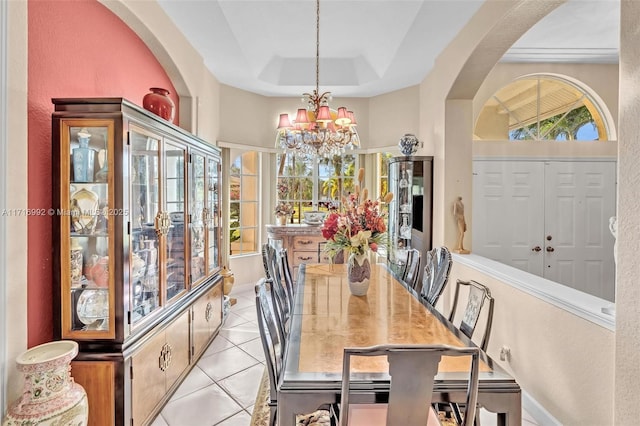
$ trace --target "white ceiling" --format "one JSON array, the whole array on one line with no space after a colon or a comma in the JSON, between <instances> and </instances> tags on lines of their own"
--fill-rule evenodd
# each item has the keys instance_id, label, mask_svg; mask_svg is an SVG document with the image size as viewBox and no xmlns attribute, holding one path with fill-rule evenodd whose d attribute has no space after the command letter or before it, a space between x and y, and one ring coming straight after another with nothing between
<instances>
[{"instance_id":1,"label":"white ceiling","mask_svg":"<svg viewBox=\"0 0 640 426\"><path fill-rule=\"evenodd\" d=\"M482 4L482 0L320 0L320 91L332 91L334 96L368 97L419 84L431 68L435 59ZM315 87L315 22L315 0L158 0L161 6L202 56L206 65L221 83L267 96L299 96ZM502 61L519 62L618 62L620 0L570 0L550 14L522 37L506 54Z\"/></svg>"}]
</instances>

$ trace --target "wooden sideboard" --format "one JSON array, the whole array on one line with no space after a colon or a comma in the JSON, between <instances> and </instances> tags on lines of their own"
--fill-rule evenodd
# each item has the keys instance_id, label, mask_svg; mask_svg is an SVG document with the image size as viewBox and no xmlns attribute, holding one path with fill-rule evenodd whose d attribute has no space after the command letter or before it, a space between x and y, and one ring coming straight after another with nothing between
<instances>
[{"instance_id":1,"label":"wooden sideboard","mask_svg":"<svg viewBox=\"0 0 640 426\"><path fill-rule=\"evenodd\" d=\"M321 233L321 226L317 225L295 224L283 225L267 225L267 229L269 244L277 248L286 248L289 264L293 271L293 279L297 280L297 273L299 266L304 263L329 263L329 258L323 251L322 246L326 242Z\"/></svg>"}]
</instances>

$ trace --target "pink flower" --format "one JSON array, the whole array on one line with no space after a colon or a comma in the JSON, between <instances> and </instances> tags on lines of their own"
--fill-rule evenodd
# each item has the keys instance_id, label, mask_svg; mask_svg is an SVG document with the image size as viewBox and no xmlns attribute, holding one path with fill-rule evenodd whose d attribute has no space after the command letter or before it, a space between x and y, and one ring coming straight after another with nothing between
<instances>
[{"instance_id":1,"label":"pink flower","mask_svg":"<svg viewBox=\"0 0 640 426\"><path fill-rule=\"evenodd\" d=\"M322 230L323 237L328 240L325 250L331 254L344 250L354 253L363 253L367 250L377 251L380 244L385 242L386 234L385 215L381 209L382 205L379 200L373 201L367 198L368 191L360 190L363 186L363 181L359 181L356 192L350 194L342 199L343 204L341 213L331 213L324 222ZM389 202L392 198L392 194L385 197L385 202ZM365 171L361 170L358 176L363 176Z\"/></svg>"}]
</instances>

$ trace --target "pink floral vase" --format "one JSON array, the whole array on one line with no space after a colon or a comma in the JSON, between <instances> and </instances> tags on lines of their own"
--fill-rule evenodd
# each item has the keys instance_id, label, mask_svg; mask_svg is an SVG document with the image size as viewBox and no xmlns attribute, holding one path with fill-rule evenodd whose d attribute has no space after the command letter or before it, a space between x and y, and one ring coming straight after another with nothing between
<instances>
[{"instance_id":1,"label":"pink floral vase","mask_svg":"<svg viewBox=\"0 0 640 426\"><path fill-rule=\"evenodd\" d=\"M78 354L78 344L73 341L63 340L43 344L30 349L20 355L16 360L16 368L24 374L23 395L11 405L6 416L3 421L3 426L25 426L29 425L48 426L86 426L88 419L88 402L85 390L79 384L75 383L70 373L71 369L70 362Z\"/></svg>"}]
</instances>

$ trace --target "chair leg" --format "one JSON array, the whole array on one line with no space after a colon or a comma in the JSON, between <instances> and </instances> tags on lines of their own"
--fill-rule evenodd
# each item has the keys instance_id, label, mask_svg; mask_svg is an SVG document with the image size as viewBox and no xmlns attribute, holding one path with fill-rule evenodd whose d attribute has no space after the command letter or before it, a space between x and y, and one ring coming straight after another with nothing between
<instances>
[{"instance_id":1,"label":"chair leg","mask_svg":"<svg viewBox=\"0 0 640 426\"><path fill-rule=\"evenodd\" d=\"M455 420L457 424L462 424L463 418L462 420L462 415L460 409L460 405L455 403L450 403L451 410L454 416ZM475 416L474 423L475 426L481 426L480 423L480 407L478 406L476 410Z\"/></svg>"},{"instance_id":2,"label":"chair leg","mask_svg":"<svg viewBox=\"0 0 640 426\"><path fill-rule=\"evenodd\" d=\"M455 403L450 403L451 410L455 419L456 423L461 425L463 420L459 405Z\"/></svg>"},{"instance_id":3,"label":"chair leg","mask_svg":"<svg viewBox=\"0 0 640 426\"><path fill-rule=\"evenodd\" d=\"M330 404L330 426L338 426L339 422L340 414L340 408L338 403L332 403L334 404Z\"/></svg>"},{"instance_id":4,"label":"chair leg","mask_svg":"<svg viewBox=\"0 0 640 426\"><path fill-rule=\"evenodd\" d=\"M270 407L269 426L275 426L276 424L276 412L277 406L273 405L272 405Z\"/></svg>"}]
</instances>

